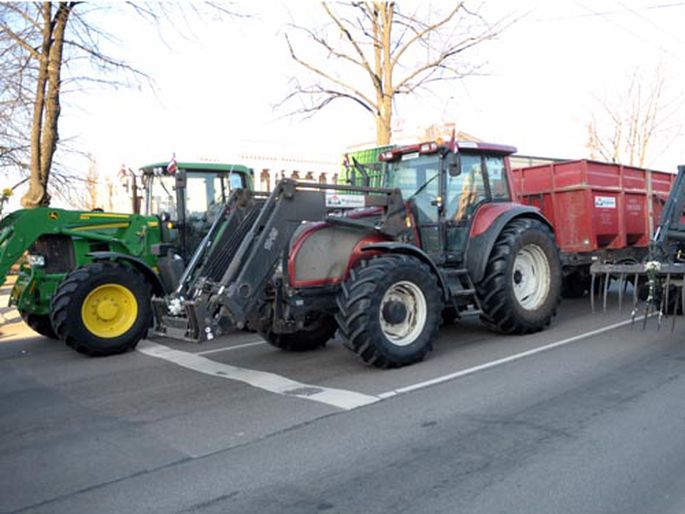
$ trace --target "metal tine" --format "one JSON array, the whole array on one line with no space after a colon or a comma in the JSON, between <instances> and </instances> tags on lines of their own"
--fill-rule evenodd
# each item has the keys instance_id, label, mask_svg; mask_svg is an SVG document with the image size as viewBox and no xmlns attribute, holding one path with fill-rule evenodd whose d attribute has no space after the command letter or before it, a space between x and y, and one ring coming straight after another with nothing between
<instances>
[{"instance_id":1,"label":"metal tine","mask_svg":"<svg viewBox=\"0 0 685 514\"><path fill-rule=\"evenodd\" d=\"M642 329L644 331L646 327L647 319L648 318L651 305L651 302L646 301L645 304L645 308L643 320Z\"/></svg>"},{"instance_id":2,"label":"metal tine","mask_svg":"<svg viewBox=\"0 0 685 514\"><path fill-rule=\"evenodd\" d=\"M659 304L659 310L657 318L657 331L660 331L663 315L664 317L664 307L665 297L662 293L661 298Z\"/></svg>"},{"instance_id":3,"label":"metal tine","mask_svg":"<svg viewBox=\"0 0 685 514\"><path fill-rule=\"evenodd\" d=\"M591 303L591 312L595 313L595 288L596 274L592 272L591 277L590 299Z\"/></svg>"},{"instance_id":4,"label":"metal tine","mask_svg":"<svg viewBox=\"0 0 685 514\"><path fill-rule=\"evenodd\" d=\"M669 314L669 296L670 288L671 276L670 272L668 272L666 278L664 295L663 293L662 296L665 297L664 306L665 304L665 315L668 316Z\"/></svg>"},{"instance_id":5,"label":"metal tine","mask_svg":"<svg viewBox=\"0 0 685 514\"><path fill-rule=\"evenodd\" d=\"M608 272L604 278L603 299L603 311L606 312L607 308L607 301L609 285L611 276Z\"/></svg>"},{"instance_id":6,"label":"metal tine","mask_svg":"<svg viewBox=\"0 0 685 514\"><path fill-rule=\"evenodd\" d=\"M685 317L685 276L684 276L682 281L681 282L681 301L682 315L684 315ZM674 325L675 323L675 315L674 317Z\"/></svg>"},{"instance_id":7,"label":"metal tine","mask_svg":"<svg viewBox=\"0 0 685 514\"><path fill-rule=\"evenodd\" d=\"M639 301L638 292L638 285L639 275L640 274L636 273L634 278L633 289L633 308L631 312L631 329L634 324L638 311L638 299Z\"/></svg>"},{"instance_id":8,"label":"metal tine","mask_svg":"<svg viewBox=\"0 0 685 514\"><path fill-rule=\"evenodd\" d=\"M635 277L634 275L633 290L633 296L634 304L637 304L638 299L639 279L639 273L636 272Z\"/></svg>"},{"instance_id":9,"label":"metal tine","mask_svg":"<svg viewBox=\"0 0 685 514\"><path fill-rule=\"evenodd\" d=\"M618 283L619 290L618 295L619 313L623 312L622 311L622 307L624 290L624 284L625 276L623 272L622 271L619 275L619 285Z\"/></svg>"},{"instance_id":10,"label":"metal tine","mask_svg":"<svg viewBox=\"0 0 685 514\"><path fill-rule=\"evenodd\" d=\"M677 293L676 291L676 298L674 304L674 311L672 317L671 329L671 333L674 333L677 316L678 312L677 311L678 309L677 302L678 304ZM681 288L681 295L683 299L683 303L684 303L683 307L685 307L685 281L681 281L680 290ZM683 314L685 314L685 309L683 309Z\"/></svg>"}]
</instances>

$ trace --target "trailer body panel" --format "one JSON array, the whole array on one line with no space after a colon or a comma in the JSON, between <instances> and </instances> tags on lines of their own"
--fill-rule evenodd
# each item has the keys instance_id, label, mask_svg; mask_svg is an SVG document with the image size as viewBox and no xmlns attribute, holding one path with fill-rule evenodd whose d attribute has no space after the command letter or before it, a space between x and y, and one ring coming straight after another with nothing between
<instances>
[{"instance_id":1,"label":"trailer body panel","mask_svg":"<svg viewBox=\"0 0 685 514\"><path fill-rule=\"evenodd\" d=\"M578 160L521 168L512 170L514 190L514 196L518 202L540 208L543 214L554 226L558 244L563 254L599 253L631 249L646 249L660 216L675 177L670 173L586 160Z\"/></svg>"}]
</instances>

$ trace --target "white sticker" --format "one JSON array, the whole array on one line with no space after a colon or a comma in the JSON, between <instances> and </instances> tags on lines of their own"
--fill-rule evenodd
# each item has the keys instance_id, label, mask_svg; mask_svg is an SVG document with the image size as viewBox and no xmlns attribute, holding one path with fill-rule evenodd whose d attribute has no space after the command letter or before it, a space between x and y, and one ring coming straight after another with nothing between
<instances>
[{"instance_id":1,"label":"white sticker","mask_svg":"<svg viewBox=\"0 0 685 514\"><path fill-rule=\"evenodd\" d=\"M361 208L365 207L365 198L363 195L345 194L339 194L334 191L326 191L325 203L326 207L353 208Z\"/></svg>"},{"instance_id":2,"label":"white sticker","mask_svg":"<svg viewBox=\"0 0 685 514\"><path fill-rule=\"evenodd\" d=\"M402 155L401 160L410 160L415 159L419 157L419 152L414 152L410 153Z\"/></svg>"},{"instance_id":3,"label":"white sticker","mask_svg":"<svg viewBox=\"0 0 685 514\"><path fill-rule=\"evenodd\" d=\"M599 196L595 196L595 207L599 208L614 209L616 208L616 198L614 197Z\"/></svg>"}]
</instances>

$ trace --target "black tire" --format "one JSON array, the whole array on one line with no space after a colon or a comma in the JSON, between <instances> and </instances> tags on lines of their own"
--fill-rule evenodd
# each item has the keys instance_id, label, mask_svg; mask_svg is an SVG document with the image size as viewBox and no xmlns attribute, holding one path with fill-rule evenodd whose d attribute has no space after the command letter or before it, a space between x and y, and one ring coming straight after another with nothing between
<instances>
[{"instance_id":1,"label":"black tire","mask_svg":"<svg viewBox=\"0 0 685 514\"><path fill-rule=\"evenodd\" d=\"M25 312L26 311L19 311L24 322L33 330L39 334L51 339L58 339L58 338L52 326L49 315L43 315Z\"/></svg>"},{"instance_id":2,"label":"black tire","mask_svg":"<svg viewBox=\"0 0 685 514\"><path fill-rule=\"evenodd\" d=\"M71 272L59 286L51 302L50 315L53 326L58 336L69 346L81 353L93 356L105 356L123 353L134 348L147 333L152 321L151 296L151 287L143 275L130 267L110 262L98 262L82 266ZM133 323L124 333L111 337L104 337L89 330L83 320L82 307L91 292L104 285L115 285L127 289L132 295L138 308Z\"/></svg>"},{"instance_id":3,"label":"black tire","mask_svg":"<svg viewBox=\"0 0 685 514\"><path fill-rule=\"evenodd\" d=\"M459 320L460 316L459 310L453 306L449 306L443 308L441 315L442 320L442 324L447 325L455 324Z\"/></svg>"},{"instance_id":4,"label":"black tire","mask_svg":"<svg viewBox=\"0 0 685 514\"><path fill-rule=\"evenodd\" d=\"M568 299L581 298L585 296L590 292L591 286L591 276L574 272L562 277L562 297ZM595 287L597 290L597 285Z\"/></svg>"},{"instance_id":5,"label":"black tire","mask_svg":"<svg viewBox=\"0 0 685 514\"><path fill-rule=\"evenodd\" d=\"M334 317L328 314L320 314L313 319L305 327L305 329L293 333L281 334L277 334L270 331L259 334L269 343L282 350L297 352L310 351L325 346L328 341L334 337L337 330L337 324Z\"/></svg>"},{"instance_id":6,"label":"black tire","mask_svg":"<svg viewBox=\"0 0 685 514\"><path fill-rule=\"evenodd\" d=\"M397 254L386 254L362 263L351 271L348 279L343 285L338 297L338 311L337 318L341 333L346 340L346 346L357 354L365 363L380 368L400 367L422 361L431 350L442 320L443 305L441 291L436 277L428 266L418 259L410 256ZM425 302L425 315L419 315L423 320L422 324L417 324L418 334L400 345L393 341L383 328L381 318L385 319L386 327L398 324L408 319L407 307L399 307L399 311L384 313L384 309L395 309L390 304L404 304L398 301L382 303L385 295L391 288L406 287L407 282L416 299L419 292ZM416 309L422 309L418 300ZM390 316L399 321L393 323Z\"/></svg>"},{"instance_id":7,"label":"black tire","mask_svg":"<svg viewBox=\"0 0 685 514\"><path fill-rule=\"evenodd\" d=\"M549 325L559 303L561 287L561 268L558 250L552 233L548 227L540 221L532 219L517 219L507 224L500 234L494 246L488 261L484 278L477 286L477 291L483 312L481 318L485 325L496 332L507 334L527 334L539 331ZM534 250L537 257L547 263L549 274L549 285L537 290L541 296L530 309L523 305L514 292L515 284L521 284L521 272L517 281L514 265L521 249L528 251ZM534 277L535 273L527 274ZM524 276L523 280L530 279Z\"/></svg>"}]
</instances>

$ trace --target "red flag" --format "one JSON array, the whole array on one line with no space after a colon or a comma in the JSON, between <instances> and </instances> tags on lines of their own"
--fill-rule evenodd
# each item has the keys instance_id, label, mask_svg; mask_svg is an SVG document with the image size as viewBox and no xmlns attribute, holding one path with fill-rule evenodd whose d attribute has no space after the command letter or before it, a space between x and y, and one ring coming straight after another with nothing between
<instances>
[{"instance_id":1,"label":"red flag","mask_svg":"<svg viewBox=\"0 0 685 514\"><path fill-rule=\"evenodd\" d=\"M177 170L177 162L175 156L175 152L172 156L172 158L168 164L166 168L167 173L170 174L174 174Z\"/></svg>"}]
</instances>

